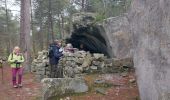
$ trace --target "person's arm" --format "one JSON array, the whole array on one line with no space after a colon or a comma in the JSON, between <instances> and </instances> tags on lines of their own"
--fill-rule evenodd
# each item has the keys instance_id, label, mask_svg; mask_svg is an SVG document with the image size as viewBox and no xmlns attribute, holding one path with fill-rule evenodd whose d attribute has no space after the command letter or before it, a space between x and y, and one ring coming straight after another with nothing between
<instances>
[{"instance_id":1,"label":"person's arm","mask_svg":"<svg viewBox=\"0 0 170 100\"><path fill-rule=\"evenodd\" d=\"M10 59L12 58L12 54L10 54L8 58L8 62L11 63L15 62L15 60L14 59Z\"/></svg>"},{"instance_id":2,"label":"person's arm","mask_svg":"<svg viewBox=\"0 0 170 100\"><path fill-rule=\"evenodd\" d=\"M54 56L57 58L59 58L64 55L60 52L58 51L60 50L56 50L54 54Z\"/></svg>"},{"instance_id":3,"label":"person's arm","mask_svg":"<svg viewBox=\"0 0 170 100\"><path fill-rule=\"evenodd\" d=\"M23 63L25 60L23 55L21 53L21 57L18 62Z\"/></svg>"}]
</instances>

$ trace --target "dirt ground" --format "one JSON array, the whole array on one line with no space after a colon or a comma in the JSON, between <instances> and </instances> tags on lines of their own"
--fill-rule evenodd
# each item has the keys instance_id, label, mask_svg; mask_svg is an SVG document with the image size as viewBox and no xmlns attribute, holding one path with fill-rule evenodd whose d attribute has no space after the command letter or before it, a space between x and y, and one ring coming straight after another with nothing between
<instances>
[{"instance_id":1,"label":"dirt ground","mask_svg":"<svg viewBox=\"0 0 170 100\"><path fill-rule=\"evenodd\" d=\"M1 68L0 71L0 100L36 100L39 96L40 98L40 90L41 86L40 83L36 82L35 83L34 77L31 73L27 74L24 74L23 81L23 87L21 88L14 88L12 87L11 76L11 68L6 66L2 69L4 70L3 75L4 80L2 84L2 82L1 78L2 74L1 73Z\"/></svg>"},{"instance_id":2,"label":"dirt ground","mask_svg":"<svg viewBox=\"0 0 170 100\"><path fill-rule=\"evenodd\" d=\"M87 93L79 94L67 95L64 97L56 97L50 99L53 100L65 100L66 98L69 100L139 100L138 97L139 99L138 95L139 95L136 83L134 80L135 79L134 72L128 72L130 73L125 73L127 74L123 76L119 74L98 74L86 75L85 78L86 81L89 86L89 90ZM0 71L0 100L39 100L39 98L41 94L41 85L40 83L35 81L34 76L32 73L28 73L24 74L23 83L23 87L21 88L17 88L17 89L12 87L11 78L11 71L10 67L4 67L4 72L3 77L4 75L4 79L3 84L1 78L2 74L1 73L1 68ZM108 83L112 85L110 86L98 86L94 84L94 81L97 79L103 79ZM105 94L97 93L95 89L97 88L104 88L105 90Z\"/></svg>"},{"instance_id":3,"label":"dirt ground","mask_svg":"<svg viewBox=\"0 0 170 100\"><path fill-rule=\"evenodd\" d=\"M86 75L85 78L87 82L90 87L90 89L87 93L79 94L67 95L64 97L54 97L48 100L139 100L139 95L137 85L135 79L134 72L128 72L130 73L126 73L126 75L122 75L117 73L115 74L100 74ZM100 85L98 86L94 84L94 81L97 79L102 79L106 80L107 83L111 84L111 86L104 86ZM98 93L96 92L96 88L104 88L105 90L105 94Z\"/></svg>"}]
</instances>

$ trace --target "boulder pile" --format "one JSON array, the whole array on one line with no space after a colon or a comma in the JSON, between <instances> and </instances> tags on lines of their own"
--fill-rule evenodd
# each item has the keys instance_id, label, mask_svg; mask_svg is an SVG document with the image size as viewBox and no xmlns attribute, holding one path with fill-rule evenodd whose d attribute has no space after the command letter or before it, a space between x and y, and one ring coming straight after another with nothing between
<instances>
[{"instance_id":1,"label":"boulder pile","mask_svg":"<svg viewBox=\"0 0 170 100\"><path fill-rule=\"evenodd\" d=\"M102 54L96 53L92 54L88 52L82 51L76 51L75 53L71 53L67 52L63 54L65 55L60 59L58 66L63 72L63 78L74 78L79 76L83 73L109 73L118 72L123 68L132 68L133 66L133 62L131 58L121 59L108 58ZM33 60L32 65L32 72L34 72L38 80L40 80L48 77L50 73L49 74L50 65L49 67L48 51L42 50L44 51L39 52L37 58Z\"/></svg>"},{"instance_id":2,"label":"boulder pile","mask_svg":"<svg viewBox=\"0 0 170 100\"><path fill-rule=\"evenodd\" d=\"M40 52L38 52L38 57L37 58L33 60L31 67L31 72L35 73L35 76L38 81L39 81L44 78L48 77L50 73L49 70L49 64L48 51L44 50Z\"/></svg>"}]
</instances>

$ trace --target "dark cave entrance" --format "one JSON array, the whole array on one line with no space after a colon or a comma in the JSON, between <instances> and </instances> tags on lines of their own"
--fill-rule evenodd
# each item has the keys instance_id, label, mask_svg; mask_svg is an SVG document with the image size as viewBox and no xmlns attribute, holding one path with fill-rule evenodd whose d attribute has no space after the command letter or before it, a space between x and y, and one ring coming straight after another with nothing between
<instances>
[{"instance_id":1,"label":"dark cave entrance","mask_svg":"<svg viewBox=\"0 0 170 100\"><path fill-rule=\"evenodd\" d=\"M106 40L106 36L103 35L104 31L102 33L101 29L104 30L103 27L101 27L94 25L84 25L86 26L74 24L73 27L74 31L72 33L71 37L67 39L66 40L67 43L71 43L75 49L76 48L77 48L81 50L89 51L91 53L101 53L106 54L104 55L110 57L109 54L108 46L108 42Z\"/></svg>"}]
</instances>

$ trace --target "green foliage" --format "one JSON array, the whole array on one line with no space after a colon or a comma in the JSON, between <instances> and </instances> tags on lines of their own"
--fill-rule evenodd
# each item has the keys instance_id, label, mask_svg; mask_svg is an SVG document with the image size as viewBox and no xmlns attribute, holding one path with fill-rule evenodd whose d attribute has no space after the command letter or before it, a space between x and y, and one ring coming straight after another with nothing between
<instances>
[{"instance_id":1,"label":"green foliage","mask_svg":"<svg viewBox=\"0 0 170 100\"><path fill-rule=\"evenodd\" d=\"M125 13L128 8L130 4L130 1L132 0L89 0L89 3L90 9L87 10L92 11L96 13L97 13L98 17L97 15L97 19L101 20L102 18L106 18L121 15L119 14Z\"/></svg>"},{"instance_id":2,"label":"green foliage","mask_svg":"<svg viewBox=\"0 0 170 100\"><path fill-rule=\"evenodd\" d=\"M18 43L18 31L19 25L18 25L19 23L18 22L12 14L10 10L7 10L7 15L9 16L6 16L6 9L4 7L0 7L0 38L1 42L0 47L4 47L2 48L0 48L0 56L5 55L6 55L8 49L9 49L8 45L9 47L9 40L10 38L12 43L11 46L17 45ZM8 17L8 21L7 19Z\"/></svg>"},{"instance_id":3,"label":"green foliage","mask_svg":"<svg viewBox=\"0 0 170 100\"><path fill-rule=\"evenodd\" d=\"M97 22L102 22L104 18L105 19L111 17L117 16L121 14L126 12L130 4L130 1L132 0L84 0L85 1L84 9L82 10L82 0L51 0L51 13L49 11L49 2L50 0L32 0L33 4L33 31L34 41L36 45L41 43L42 42L46 42L42 44L44 44L46 45L48 41L48 37L50 37L51 32L48 31L51 29L49 23L49 14L53 15L52 16L53 28L52 26L55 37L55 39L60 39L63 33L62 29L63 31L64 29L66 33L70 33L71 32L72 24L72 18L73 14L84 11L86 12L90 12L95 13ZM42 35L44 39L41 41L40 35ZM42 28L39 30L37 30L37 28ZM61 26L64 24L64 27ZM63 22L62 20L63 17ZM62 14L62 18L61 16Z\"/></svg>"}]
</instances>

